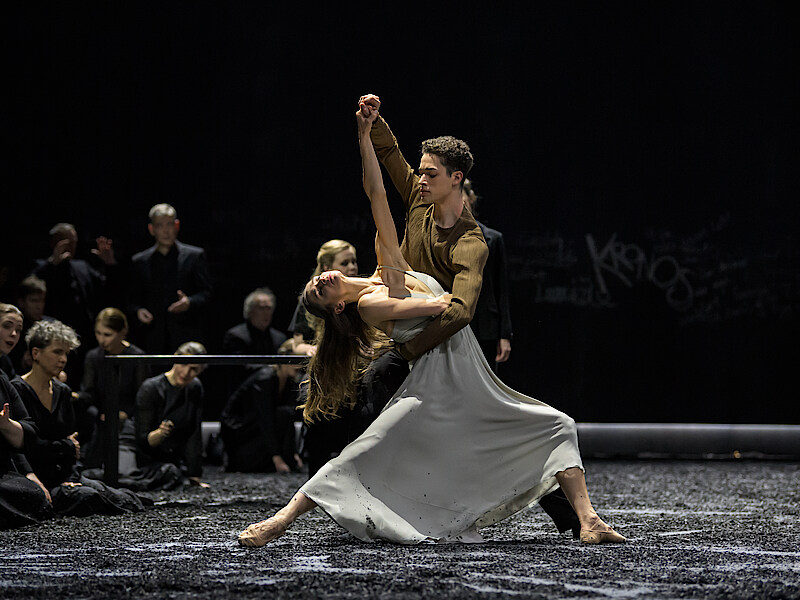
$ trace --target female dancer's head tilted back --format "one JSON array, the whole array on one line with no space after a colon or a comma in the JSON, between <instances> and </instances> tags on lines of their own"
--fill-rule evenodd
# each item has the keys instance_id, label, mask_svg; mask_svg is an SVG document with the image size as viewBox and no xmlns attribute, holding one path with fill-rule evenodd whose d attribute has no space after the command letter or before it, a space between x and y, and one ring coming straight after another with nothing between
<instances>
[{"instance_id":1,"label":"female dancer's head tilted back","mask_svg":"<svg viewBox=\"0 0 800 600\"><path fill-rule=\"evenodd\" d=\"M358 267L355 247L348 242L340 239L331 239L321 245L316 255L316 265L311 277L319 275L326 271L337 270L348 276L355 276L358 272ZM291 330L297 345L310 343L313 339L316 331L321 324L320 319L304 310L301 300L292 322ZM309 345L301 353L313 354L309 349L316 349Z\"/></svg>"},{"instance_id":2,"label":"female dancer's head tilted back","mask_svg":"<svg viewBox=\"0 0 800 600\"><path fill-rule=\"evenodd\" d=\"M356 402L357 385L364 373L375 350L386 341L386 336L376 328L364 322L358 312L357 299L347 292L348 283L357 279L345 276L339 271L327 271L313 277L307 284L301 296L302 303L308 313L320 320L315 339L316 353L311 357L307 370L309 383L306 401L302 406L305 422L336 418L341 407L352 408Z\"/></svg>"}]
</instances>

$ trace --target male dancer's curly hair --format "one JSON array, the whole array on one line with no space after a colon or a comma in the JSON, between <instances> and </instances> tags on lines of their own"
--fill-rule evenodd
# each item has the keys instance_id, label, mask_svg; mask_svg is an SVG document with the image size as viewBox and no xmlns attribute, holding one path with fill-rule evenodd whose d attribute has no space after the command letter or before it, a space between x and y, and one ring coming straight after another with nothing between
<instances>
[{"instance_id":1,"label":"male dancer's curly hair","mask_svg":"<svg viewBox=\"0 0 800 600\"><path fill-rule=\"evenodd\" d=\"M445 167L449 176L455 171L461 171L463 175L461 186L474 164L473 156L466 142L450 136L442 136L423 141L421 147L421 154L429 154L437 156Z\"/></svg>"}]
</instances>

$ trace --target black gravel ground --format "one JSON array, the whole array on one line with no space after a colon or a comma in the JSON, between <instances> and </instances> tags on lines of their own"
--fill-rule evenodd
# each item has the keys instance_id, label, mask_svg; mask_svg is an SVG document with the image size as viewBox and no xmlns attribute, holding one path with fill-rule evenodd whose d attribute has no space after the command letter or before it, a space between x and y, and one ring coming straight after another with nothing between
<instances>
[{"instance_id":1,"label":"black gravel ground","mask_svg":"<svg viewBox=\"0 0 800 600\"><path fill-rule=\"evenodd\" d=\"M39 526L0 533L0 598L254 597L281 598L723 598L800 598L800 464L763 461L590 461L586 463L590 494L600 514L630 540L626 545L584 546L557 532L540 509L534 508L484 531L487 543L475 545L421 545L410 547L356 541L323 514L312 513L300 519L286 535L262 550L239 548L235 536L249 523L265 518L285 502L306 477L302 476L225 474L213 466L206 470L212 490L190 488L153 495L157 505L139 516L64 518Z\"/></svg>"}]
</instances>

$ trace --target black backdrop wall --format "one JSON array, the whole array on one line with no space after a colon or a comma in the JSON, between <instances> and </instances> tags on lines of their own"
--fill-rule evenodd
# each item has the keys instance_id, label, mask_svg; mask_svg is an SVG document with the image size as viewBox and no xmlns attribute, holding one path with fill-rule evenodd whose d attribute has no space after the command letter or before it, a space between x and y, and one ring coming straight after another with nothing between
<instances>
[{"instance_id":1,"label":"black backdrop wall","mask_svg":"<svg viewBox=\"0 0 800 600\"><path fill-rule=\"evenodd\" d=\"M7 45L5 132L10 155L3 168L2 298L7 299L33 259L49 254L46 231L59 220L75 222L86 255L97 235L111 236L122 260L151 243L146 227L149 206L168 201L179 210L182 240L206 247L216 284L211 350L218 350L223 331L239 321L243 296L258 285L269 285L278 293L277 327L288 326L296 294L311 271L317 246L334 236L350 240L358 247L361 271L372 269L372 225L362 190L353 114L359 94L370 91L383 97L382 111L412 163L422 139L447 133L469 140L477 161L471 176L483 198L480 219L505 233L509 257L515 339L506 378L512 386L555 405L583 421L797 422L800 412L793 389L798 328L796 109L798 105L797 22L786 4L678 3L537 3L526 8L463 4L457 8L404 6L311 10L261 3L170 2L166 3L61 3L18 6L3 20Z\"/></svg>"}]
</instances>

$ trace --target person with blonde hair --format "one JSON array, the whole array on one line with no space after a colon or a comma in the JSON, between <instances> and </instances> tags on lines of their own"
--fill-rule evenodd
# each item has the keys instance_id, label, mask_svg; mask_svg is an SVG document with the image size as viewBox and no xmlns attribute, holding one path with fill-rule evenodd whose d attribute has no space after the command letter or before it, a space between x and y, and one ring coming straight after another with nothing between
<instances>
[{"instance_id":1,"label":"person with blonde hair","mask_svg":"<svg viewBox=\"0 0 800 600\"><path fill-rule=\"evenodd\" d=\"M321 245L316 256L316 265L311 277L317 276L326 271L337 270L349 276L354 276L358 274L358 266L355 247L348 242L340 239L331 239ZM313 341L315 333L315 326L319 324L315 317L308 314L303 305L302 301L299 301L289 326L288 331L292 333L296 349L301 352L307 354L313 353Z\"/></svg>"},{"instance_id":2,"label":"person with blonde hair","mask_svg":"<svg viewBox=\"0 0 800 600\"><path fill-rule=\"evenodd\" d=\"M277 302L274 292L265 285L254 290L247 295L243 303L243 322L228 329L223 336L223 353L237 355L275 355L287 336L272 325L273 317ZM260 365L244 365L235 367L231 366L226 368L227 380L227 395L229 399L236 389L251 375L260 369Z\"/></svg>"},{"instance_id":3,"label":"person with blonde hair","mask_svg":"<svg viewBox=\"0 0 800 600\"><path fill-rule=\"evenodd\" d=\"M23 313L15 306L10 304L0 303L0 371L3 371L10 381L16 374L13 363L9 356L19 344L23 329Z\"/></svg>"},{"instance_id":4,"label":"person with blonde hair","mask_svg":"<svg viewBox=\"0 0 800 600\"><path fill-rule=\"evenodd\" d=\"M373 415L364 416L362 408L354 399L350 405L339 407L336 419L324 420L304 424L302 432L304 455L306 460L310 477L332 457L339 453L344 446L361 434ZM351 243L340 239L331 239L321 245L316 256L316 264L311 276L318 276L327 271L338 271L348 276L358 275L358 267L356 249ZM317 349L315 338L322 322L306 310L301 296L288 330L293 335L294 349L295 353L313 356ZM299 394L304 398L306 388ZM363 397L363 387L359 391Z\"/></svg>"}]
</instances>

